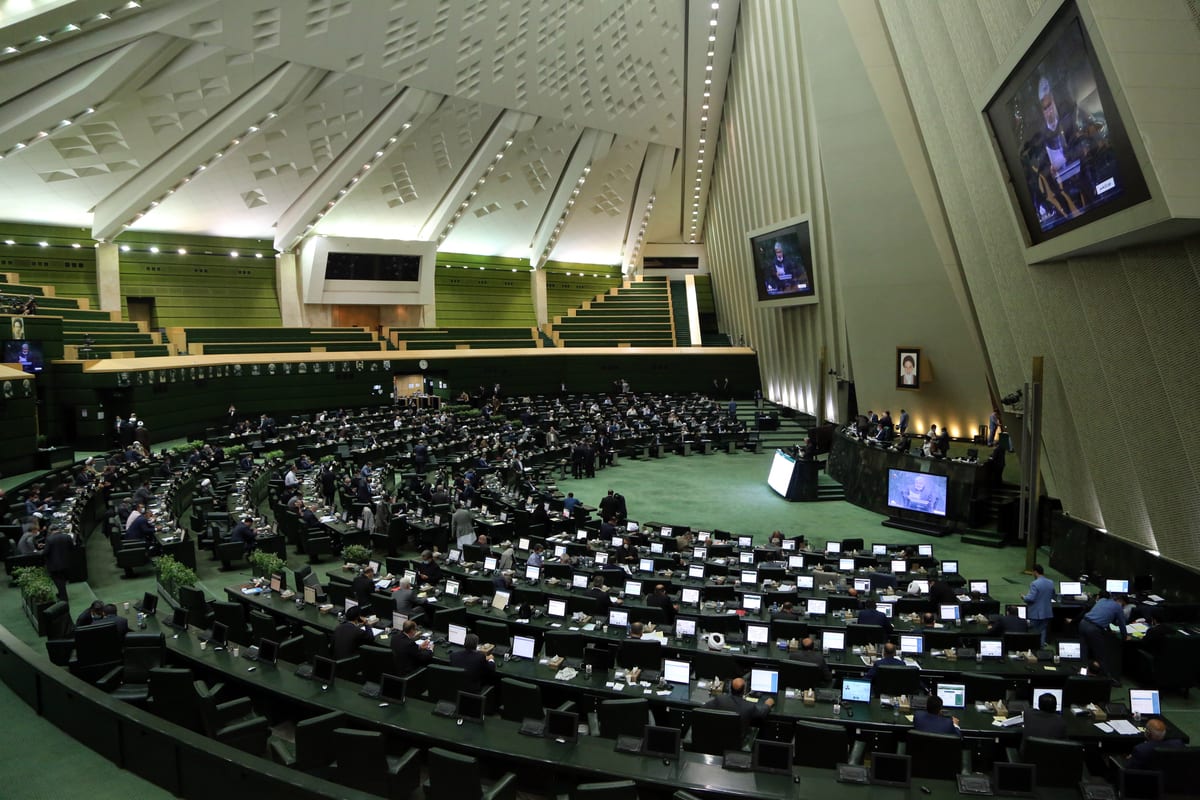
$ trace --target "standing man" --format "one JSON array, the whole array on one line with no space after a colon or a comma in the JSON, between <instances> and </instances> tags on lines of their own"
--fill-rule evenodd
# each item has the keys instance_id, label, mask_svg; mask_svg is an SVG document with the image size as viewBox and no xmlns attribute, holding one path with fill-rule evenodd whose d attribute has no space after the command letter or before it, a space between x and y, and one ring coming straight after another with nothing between
<instances>
[{"instance_id":1,"label":"standing man","mask_svg":"<svg viewBox=\"0 0 1200 800\"><path fill-rule=\"evenodd\" d=\"M1084 616L1079 625L1079 632L1087 647L1089 659L1107 675L1114 686L1120 686L1120 653L1121 641L1131 639L1127 632L1124 610L1127 600L1125 594L1115 594L1110 597L1102 597ZM1115 624L1119 629L1119 638L1114 640L1109 627Z\"/></svg>"},{"instance_id":2,"label":"standing man","mask_svg":"<svg viewBox=\"0 0 1200 800\"><path fill-rule=\"evenodd\" d=\"M906 433L910 423L910 418L908 412L903 407L900 411L899 422L898 426L900 435L904 436Z\"/></svg>"},{"instance_id":3,"label":"standing man","mask_svg":"<svg viewBox=\"0 0 1200 800\"><path fill-rule=\"evenodd\" d=\"M1000 426L1000 418L999 411L993 408L988 420L988 432L987 445L991 446L995 443L995 439Z\"/></svg>"},{"instance_id":4,"label":"standing man","mask_svg":"<svg viewBox=\"0 0 1200 800\"><path fill-rule=\"evenodd\" d=\"M1034 564L1032 568L1035 577L1030 586L1030 590L1023 598L1027 606L1027 616L1030 631L1039 633L1041 638L1041 645L1045 647L1048 625L1053 616L1052 602L1054 595L1054 583L1044 575L1044 568L1039 564Z\"/></svg>"},{"instance_id":5,"label":"standing man","mask_svg":"<svg viewBox=\"0 0 1200 800\"><path fill-rule=\"evenodd\" d=\"M48 572L58 591L57 596L60 601L68 602L67 586L74 540L71 534L58 530L47 537L44 547L45 565Z\"/></svg>"}]
</instances>

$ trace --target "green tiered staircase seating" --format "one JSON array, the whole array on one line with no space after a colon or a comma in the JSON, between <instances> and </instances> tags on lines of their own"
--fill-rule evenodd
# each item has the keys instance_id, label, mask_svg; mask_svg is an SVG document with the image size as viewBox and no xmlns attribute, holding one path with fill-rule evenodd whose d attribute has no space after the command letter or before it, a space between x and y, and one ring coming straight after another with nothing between
<instances>
[{"instance_id":1,"label":"green tiered staircase seating","mask_svg":"<svg viewBox=\"0 0 1200 800\"><path fill-rule=\"evenodd\" d=\"M676 345L676 331L672 312L671 291L668 281L660 278L651 278L627 283L554 320L547 332L557 345L567 347L672 347Z\"/></svg>"},{"instance_id":2,"label":"green tiered staircase seating","mask_svg":"<svg viewBox=\"0 0 1200 800\"><path fill-rule=\"evenodd\" d=\"M402 350L530 348L542 347L542 343L536 328L530 327L440 327L436 328L388 328L386 334L388 342L397 349Z\"/></svg>"}]
</instances>

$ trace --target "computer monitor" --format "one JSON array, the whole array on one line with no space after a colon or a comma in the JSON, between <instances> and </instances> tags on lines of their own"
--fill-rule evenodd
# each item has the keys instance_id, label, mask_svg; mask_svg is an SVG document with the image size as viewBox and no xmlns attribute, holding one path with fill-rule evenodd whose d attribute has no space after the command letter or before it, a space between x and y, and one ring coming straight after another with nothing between
<instances>
[{"instance_id":1,"label":"computer monitor","mask_svg":"<svg viewBox=\"0 0 1200 800\"><path fill-rule=\"evenodd\" d=\"M797 542L792 539L784 539L781 543L781 549L784 551L793 551L797 549Z\"/></svg>"},{"instance_id":2,"label":"computer monitor","mask_svg":"<svg viewBox=\"0 0 1200 800\"><path fill-rule=\"evenodd\" d=\"M662 526L660 529L660 535L664 537L673 535L673 528L670 526Z\"/></svg>"},{"instance_id":3,"label":"computer monitor","mask_svg":"<svg viewBox=\"0 0 1200 800\"><path fill-rule=\"evenodd\" d=\"M617 536L613 535L610 540L610 545L613 547L621 547L623 544L623 540L621 536Z\"/></svg>"},{"instance_id":4,"label":"computer monitor","mask_svg":"<svg viewBox=\"0 0 1200 800\"><path fill-rule=\"evenodd\" d=\"M774 694L778 692L778 671L758 668L751 669L750 686L750 691L758 693Z\"/></svg>"},{"instance_id":5,"label":"computer monitor","mask_svg":"<svg viewBox=\"0 0 1200 800\"><path fill-rule=\"evenodd\" d=\"M654 573L654 560L651 558L640 558L638 564L639 571L647 573Z\"/></svg>"},{"instance_id":6,"label":"computer monitor","mask_svg":"<svg viewBox=\"0 0 1200 800\"><path fill-rule=\"evenodd\" d=\"M402 572L402 578L407 580L414 586L418 585L418 578L415 570L409 569Z\"/></svg>"},{"instance_id":7,"label":"computer monitor","mask_svg":"<svg viewBox=\"0 0 1200 800\"><path fill-rule=\"evenodd\" d=\"M869 592L871 588L871 581L867 578L856 578L853 579L853 588L858 592Z\"/></svg>"},{"instance_id":8,"label":"computer monitor","mask_svg":"<svg viewBox=\"0 0 1200 800\"><path fill-rule=\"evenodd\" d=\"M869 703L871 698L871 681L863 679L849 678L844 678L842 682L841 693L841 698L843 702L858 702Z\"/></svg>"},{"instance_id":9,"label":"computer monitor","mask_svg":"<svg viewBox=\"0 0 1200 800\"><path fill-rule=\"evenodd\" d=\"M871 547L871 551L872 555L879 556L887 555L887 548L886 544L873 543Z\"/></svg>"},{"instance_id":10,"label":"computer monitor","mask_svg":"<svg viewBox=\"0 0 1200 800\"><path fill-rule=\"evenodd\" d=\"M965 684L959 683L943 683L939 682L936 687L936 694L942 700L944 708L953 709L965 707Z\"/></svg>"},{"instance_id":11,"label":"computer monitor","mask_svg":"<svg viewBox=\"0 0 1200 800\"><path fill-rule=\"evenodd\" d=\"M445 594L452 596L458 596L460 591L460 585L458 580L452 579L447 579L445 585Z\"/></svg>"},{"instance_id":12,"label":"computer monitor","mask_svg":"<svg viewBox=\"0 0 1200 800\"><path fill-rule=\"evenodd\" d=\"M562 518L565 520L571 519L572 513L570 509L564 508L561 513Z\"/></svg>"},{"instance_id":13,"label":"computer monitor","mask_svg":"<svg viewBox=\"0 0 1200 800\"><path fill-rule=\"evenodd\" d=\"M465 640L467 633L467 627L455 624L449 624L447 631L447 639L452 644L461 646L465 644Z\"/></svg>"},{"instance_id":14,"label":"computer monitor","mask_svg":"<svg viewBox=\"0 0 1200 800\"><path fill-rule=\"evenodd\" d=\"M690 683L690 663L686 661L670 659L668 658L663 661L662 679L667 682L686 685Z\"/></svg>"},{"instance_id":15,"label":"computer monitor","mask_svg":"<svg viewBox=\"0 0 1200 800\"><path fill-rule=\"evenodd\" d=\"M309 605L316 604L317 600L317 589L311 586L305 585L303 588L303 595L304 603Z\"/></svg>"},{"instance_id":16,"label":"computer monitor","mask_svg":"<svg viewBox=\"0 0 1200 800\"><path fill-rule=\"evenodd\" d=\"M822 634L822 649L830 651L841 651L845 649L845 633L842 631L827 631Z\"/></svg>"},{"instance_id":17,"label":"computer monitor","mask_svg":"<svg viewBox=\"0 0 1200 800\"><path fill-rule=\"evenodd\" d=\"M402 630L403 623L409 619L409 615L396 611L392 611L392 622L391 626L393 630Z\"/></svg>"},{"instance_id":18,"label":"computer monitor","mask_svg":"<svg viewBox=\"0 0 1200 800\"><path fill-rule=\"evenodd\" d=\"M900 645L899 649L901 653L917 655L923 654L924 640L923 636L918 634L902 634L900 637Z\"/></svg>"},{"instance_id":19,"label":"computer monitor","mask_svg":"<svg viewBox=\"0 0 1200 800\"><path fill-rule=\"evenodd\" d=\"M972 593L978 593L981 595L987 595L989 592L989 582L986 580L972 580L968 582L968 590Z\"/></svg>"},{"instance_id":20,"label":"computer monitor","mask_svg":"<svg viewBox=\"0 0 1200 800\"><path fill-rule=\"evenodd\" d=\"M707 547L698 546L693 548L692 553L692 558L696 560L705 560L707 557Z\"/></svg>"},{"instance_id":21,"label":"computer monitor","mask_svg":"<svg viewBox=\"0 0 1200 800\"><path fill-rule=\"evenodd\" d=\"M748 624L746 627L746 639L749 643L762 645L769 644L770 640L770 629L768 625Z\"/></svg>"},{"instance_id":22,"label":"computer monitor","mask_svg":"<svg viewBox=\"0 0 1200 800\"><path fill-rule=\"evenodd\" d=\"M846 558L840 558L838 562L838 571L850 572L855 569L855 561L853 557L848 557Z\"/></svg>"},{"instance_id":23,"label":"computer monitor","mask_svg":"<svg viewBox=\"0 0 1200 800\"><path fill-rule=\"evenodd\" d=\"M532 637L518 635L513 637L511 651L512 656L519 657L531 660L536 657L536 640Z\"/></svg>"},{"instance_id":24,"label":"computer monitor","mask_svg":"<svg viewBox=\"0 0 1200 800\"><path fill-rule=\"evenodd\" d=\"M1083 584L1079 581L1060 581L1059 586L1059 594L1063 596L1076 596L1083 593Z\"/></svg>"},{"instance_id":25,"label":"computer monitor","mask_svg":"<svg viewBox=\"0 0 1200 800\"><path fill-rule=\"evenodd\" d=\"M766 739L755 739L752 754L752 769L757 772L791 775L792 771L793 751L791 742L779 742Z\"/></svg>"},{"instance_id":26,"label":"computer monitor","mask_svg":"<svg viewBox=\"0 0 1200 800\"><path fill-rule=\"evenodd\" d=\"M599 551L594 554L594 560L596 564L600 566L607 565L609 557L608 553L603 551Z\"/></svg>"},{"instance_id":27,"label":"computer monitor","mask_svg":"<svg viewBox=\"0 0 1200 800\"><path fill-rule=\"evenodd\" d=\"M875 610L883 614L890 619L893 617L894 605L891 603L881 602L875 604Z\"/></svg>"},{"instance_id":28,"label":"computer monitor","mask_svg":"<svg viewBox=\"0 0 1200 800\"><path fill-rule=\"evenodd\" d=\"M933 557L933 544L918 544L918 555L920 556Z\"/></svg>"},{"instance_id":29,"label":"computer monitor","mask_svg":"<svg viewBox=\"0 0 1200 800\"><path fill-rule=\"evenodd\" d=\"M898 559L890 561L890 569L893 574L902 574L908 572L908 564L906 560Z\"/></svg>"},{"instance_id":30,"label":"computer monitor","mask_svg":"<svg viewBox=\"0 0 1200 800\"><path fill-rule=\"evenodd\" d=\"M941 621L958 623L960 617L960 606L956 604L944 604L939 606L939 618Z\"/></svg>"},{"instance_id":31,"label":"computer monitor","mask_svg":"<svg viewBox=\"0 0 1200 800\"><path fill-rule=\"evenodd\" d=\"M697 540L700 542L708 542L711 537L711 532L707 531L699 531L697 534Z\"/></svg>"},{"instance_id":32,"label":"computer monitor","mask_svg":"<svg viewBox=\"0 0 1200 800\"><path fill-rule=\"evenodd\" d=\"M572 576L572 588L577 589L588 589L588 577L586 574L578 573L574 573Z\"/></svg>"},{"instance_id":33,"label":"computer monitor","mask_svg":"<svg viewBox=\"0 0 1200 800\"><path fill-rule=\"evenodd\" d=\"M842 546L840 541L827 541L825 547L825 553L840 553L842 550Z\"/></svg>"},{"instance_id":34,"label":"computer monitor","mask_svg":"<svg viewBox=\"0 0 1200 800\"><path fill-rule=\"evenodd\" d=\"M272 573L270 580L270 587L271 591L278 593L286 590L286 579L282 573ZM147 593L148 597L152 595Z\"/></svg>"},{"instance_id":35,"label":"computer monitor","mask_svg":"<svg viewBox=\"0 0 1200 800\"><path fill-rule=\"evenodd\" d=\"M555 545L553 553L555 558L563 559L567 555L568 551L566 545L560 544Z\"/></svg>"},{"instance_id":36,"label":"computer monitor","mask_svg":"<svg viewBox=\"0 0 1200 800\"><path fill-rule=\"evenodd\" d=\"M459 691L457 701L457 716L464 720L480 723L484 721L486 711L485 706L485 697L481 694Z\"/></svg>"},{"instance_id":37,"label":"computer monitor","mask_svg":"<svg viewBox=\"0 0 1200 800\"><path fill-rule=\"evenodd\" d=\"M623 592L625 596L640 597L643 593L642 581L627 580L625 584Z\"/></svg>"},{"instance_id":38,"label":"computer monitor","mask_svg":"<svg viewBox=\"0 0 1200 800\"><path fill-rule=\"evenodd\" d=\"M1158 800L1163 796L1164 788L1164 772L1157 770L1140 770L1127 768L1119 770L1120 776L1119 796L1124 800Z\"/></svg>"},{"instance_id":39,"label":"computer monitor","mask_svg":"<svg viewBox=\"0 0 1200 800\"><path fill-rule=\"evenodd\" d=\"M700 601L700 590L693 587L686 587L681 589L681 603L688 605L699 605Z\"/></svg>"},{"instance_id":40,"label":"computer monitor","mask_svg":"<svg viewBox=\"0 0 1200 800\"><path fill-rule=\"evenodd\" d=\"M1144 716L1151 715L1157 715L1161 713L1159 694L1158 689L1129 689L1129 708L1132 713L1139 713Z\"/></svg>"},{"instance_id":41,"label":"computer monitor","mask_svg":"<svg viewBox=\"0 0 1200 800\"><path fill-rule=\"evenodd\" d=\"M259 663L275 664L278 656L278 642L264 638L259 640L258 659Z\"/></svg>"},{"instance_id":42,"label":"computer monitor","mask_svg":"<svg viewBox=\"0 0 1200 800\"><path fill-rule=\"evenodd\" d=\"M1112 593L1120 593L1125 594L1129 592L1129 580L1113 579L1106 579L1105 584L1105 591Z\"/></svg>"},{"instance_id":43,"label":"computer monitor","mask_svg":"<svg viewBox=\"0 0 1200 800\"><path fill-rule=\"evenodd\" d=\"M313 657L313 679L324 686L329 687L333 685L336 677L336 666L337 662L330 658L318 655Z\"/></svg>"},{"instance_id":44,"label":"computer monitor","mask_svg":"<svg viewBox=\"0 0 1200 800\"><path fill-rule=\"evenodd\" d=\"M158 595L154 592L145 592L139 610L148 616L152 616L156 614L158 602ZM286 589L286 582L283 587Z\"/></svg>"},{"instance_id":45,"label":"computer monitor","mask_svg":"<svg viewBox=\"0 0 1200 800\"><path fill-rule=\"evenodd\" d=\"M1040 708L1039 703L1040 697L1046 694L1050 694L1054 696L1056 701L1056 712L1060 714L1063 712L1063 689L1059 688L1041 688L1035 687L1032 691L1032 708Z\"/></svg>"},{"instance_id":46,"label":"computer monitor","mask_svg":"<svg viewBox=\"0 0 1200 800\"><path fill-rule=\"evenodd\" d=\"M624 628L628 627L628 623L629 611L621 609L609 609L608 625L616 627Z\"/></svg>"},{"instance_id":47,"label":"computer monitor","mask_svg":"<svg viewBox=\"0 0 1200 800\"><path fill-rule=\"evenodd\" d=\"M940 572L944 575L958 574L958 560L945 560L941 562Z\"/></svg>"},{"instance_id":48,"label":"computer monitor","mask_svg":"<svg viewBox=\"0 0 1200 800\"><path fill-rule=\"evenodd\" d=\"M1059 640L1058 645L1058 654L1061 660L1078 660L1082 658L1082 643L1077 640Z\"/></svg>"},{"instance_id":49,"label":"computer monitor","mask_svg":"<svg viewBox=\"0 0 1200 800\"><path fill-rule=\"evenodd\" d=\"M496 571L498 564L498 557L489 555L484 558L483 567L485 571Z\"/></svg>"},{"instance_id":50,"label":"computer monitor","mask_svg":"<svg viewBox=\"0 0 1200 800\"><path fill-rule=\"evenodd\" d=\"M758 582L758 578L757 571L753 570L741 570L740 572L739 579L741 584L756 585Z\"/></svg>"},{"instance_id":51,"label":"computer monitor","mask_svg":"<svg viewBox=\"0 0 1200 800\"><path fill-rule=\"evenodd\" d=\"M664 544L661 542L650 542L650 550L652 554L660 555L664 553Z\"/></svg>"},{"instance_id":52,"label":"computer monitor","mask_svg":"<svg viewBox=\"0 0 1200 800\"><path fill-rule=\"evenodd\" d=\"M1019 619L1026 620L1027 618L1027 607L1024 605L1017 605L1016 608Z\"/></svg>"},{"instance_id":53,"label":"computer monitor","mask_svg":"<svg viewBox=\"0 0 1200 800\"><path fill-rule=\"evenodd\" d=\"M376 576L381 575L382 564L377 560L372 559L368 561L368 565Z\"/></svg>"},{"instance_id":54,"label":"computer monitor","mask_svg":"<svg viewBox=\"0 0 1200 800\"><path fill-rule=\"evenodd\" d=\"M755 563L755 555L753 551L742 551L738 553L738 562L742 565L751 565Z\"/></svg>"},{"instance_id":55,"label":"computer monitor","mask_svg":"<svg viewBox=\"0 0 1200 800\"><path fill-rule=\"evenodd\" d=\"M680 638L689 637L695 637L697 630L697 621L691 618L677 617L675 621L675 635Z\"/></svg>"},{"instance_id":56,"label":"computer monitor","mask_svg":"<svg viewBox=\"0 0 1200 800\"><path fill-rule=\"evenodd\" d=\"M690 564L688 567L688 578L693 579L704 579L706 570L704 564Z\"/></svg>"},{"instance_id":57,"label":"computer monitor","mask_svg":"<svg viewBox=\"0 0 1200 800\"><path fill-rule=\"evenodd\" d=\"M174 609L172 617L171 625L178 629L186 629L188 622L188 609L181 607Z\"/></svg>"},{"instance_id":58,"label":"computer monitor","mask_svg":"<svg viewBox=\"0 0 1200 800\"><path fill-rule=\"evenodd\" d=\"M575 535L575 541L587 541L589 533L587 529L580 528L576 530Z\"/></svg>"},{"instance_id":59,"label":"computer monitor","mask_svg":"<svg viewBox=\"0 0 1200 800\"><path fill-rule=\"evenodd\" d=\"M510 592L503 590L496 590L492 600L491 607L496 610L502 611L508 606L511 596Z\"/></svg>"},{"instance_id":60,"label":"computer monitor","mask_svg":"<svg viewBox=\"0 0 1200 800\"><path fill-rule=\"evenodd\" d=\"M983 658L1003 658L1004 652L1003 645L1003 641L998 639L981 639L979 643L979 655Z\"/></svg>"},{"instance_id":61,"label":"computer monitor","mask_svg":"<svg viewBox=\"0 0 1200 800\"><path fill-rule=\"evenodd\" d=\"M911 781L911 756L876 752L872 754L871 783L875 785L908 788Z\"/></svg>"},{"instance_id":62,"label":"computer monitor","mask_svg":"<svg viewBox=\"0 0 1200 800\"><path fill-rule=\"evenodd\" d=\"M796 570L803 569L805 565L805 561L803 555L790 554L787 559L788 569Z\"/></svg>"},{"instance_id":63,"label":"computer monitor","mask_svg":"<svg viewBox=\"0 0 1200 800\"><path fill-rule=\"evenodd\" d=\"M626 531L629 533L638 533L640 526L639 522L630 520L626 522Z\"/></svg>"},{"instance_id":64,"label":"computer monitor","mask_svg":"<svg viewBox=\"0 0 1200 800\"><path fill-rule=\"evenodd\" d=\"M537 582L540 578L540 574L541 568L535 565L528 565L527 563L525 571L525 576L527 580L533 581Z\"/></svg>"},{"instance_id":65,"label":"computer monitor","mask_svg":"<svg viewBox=\"0 0 1200 800\"><path fill-rule=\"evenodd\" d=\"M1035 764L996 761L993 766L993 786L997 795L1004 796L1034 796L1036 789L1036 768Z\"/></svg>"},{"instance_id":66,"label":"computer monitor","mask_svg":"<svg viewBox=\"0 0 1200 800\"><path fill-rule=\"evenodd\" d=\"M227 641L227 625L220 622L213 622L209 642L216 647L224 647Z\"/></svg>"},{"instance_id":67,"label":"computer monitor","mask_svg":"<svg viewBox=\"0 0 1200 800\"><path fill-rule=\"evenodd\" d=\"M803 589L810 590L814 588L814 577L811 575L801 575L796 577L797 589Z\"/></svg>"},{"instance_id":68,"label":"computer monitor","mask_svg":"<svg viewBox=\"0 0 1200 800\"><path fill-rule=\"evenodd\" d=\"M518 538L518 550L525 551L529 551L531 548L531 544L529 538L525 537Z\"/></svg>"},{"instance_id":69,"label":"computer monitor","mask_svg":"<svg viewBox=\"0 0 1200 800\"><path fill-rule=\"evenodd\" d=\"M644 755L660 758L675 759L679 757L681 736L679 729L662 726L646 725L644 729L642 751Z\"/></svg>"},{"instance_id":70,"label":"computer monitor","mask_svg":"<svg viewBox=\"0 0 1200 800\"><path fill-rule=\"evenodd\" d=\"M564 618L567 616L567 605L565 600L559 599L548 599L547 604L547 615L551 617Z\"/></svg>"},{"instance_id":71,"label":"computer monitor","mask_svg":"<svg viewBox=\"0 0 1200 800\"><path fill-rule=\"evenodd\" d=\"M574 743L578 737L579 717L577 712L552 709L546 711L545 736L563 743Z\"/></svg>"},{"instance_id":72,"label":"computer monitor","mask_svg":"<svg viewBox=\"0 0 1200 800\"><path fill-rule=\"evenodd\" d=\"M762 610L762 596L757 594L744 594L742 598L742 607L747 611L757 612Z\"/></svg>"},{"instance_id":73,"label":"computer monitor","mask_svg":"<svg viewBox=\"0 0 1200 800\"><path fill-rule=\"evenodd\" d=\"M908 586L908 590L909 594L926 595L929 593L929 581L925 579L918 579L910 582Z\"/></svg>"},{"instance_id":74,"label":"computer monitor","mask_svg":"<svg viewBox=\"0 0 1200 800\"><path fill-rule=\"evenodd\" d=\"M823 598L811 598L807 600L807 613L811 615L823 615L827 613L827 601Z\"/></svg>"},{"instance_id":75,"label":"computer monitor","mask_svg":"<svg viewBox=\"0 0 1200 800\"><path fill-rule=\"evenodd\" d=\"M404 704L406 700L407 686L407 678L386 673L381 675L380 684L380 699L391 703Z\"/></svg>"},{"instance_id":76,"label":"computer monitor","mask_svg":"<svg viewBox=\"0 0 1200 800\"><path fill-rule=\"evenodd\" d=\"M746 535L738 535L736 542L738 548L749 548L753 547L753 537Z\"/></svg>"},{"instance_id":77,"label":"computer monitor","mask_svg":"<svg viewBox=\"0 0 1200 800\"><path fill-rule=\"evenodd\" d=\"M461 549L454 548L449 550L447 558L450 563L459 563L462 559L462 553Z\"/></svg>"}]
</instances>

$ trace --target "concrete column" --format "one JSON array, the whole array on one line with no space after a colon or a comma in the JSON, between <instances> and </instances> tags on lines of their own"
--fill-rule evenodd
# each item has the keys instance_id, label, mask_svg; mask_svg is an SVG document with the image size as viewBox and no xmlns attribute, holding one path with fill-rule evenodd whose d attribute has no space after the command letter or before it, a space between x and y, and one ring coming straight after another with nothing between
<instances>
[{"instance_id":1,"label":"concrete column","mask_svg":"<svg viewBox=\"0 0 1200 800\"><path fill-rule=\"evenodd\" d=\"M280 309L282 327L302 327L304 323L301 310L298 267L296 253L288 252L276 254L276 280L277 296Z\"/></svg>"},{"instance_id":2,"label":"concrete column","mask_svg":"<svg viewBox=\"0 0 1200 800\"><path fill-rule=\"evenodd\" d=\"M104 242L96 244L96 273L100 310L121 312L122 300L119 267L119 249L117 244Z\"/></svg>"},{"instance_id":3,"label":"concrete column","mask_svg":"<svg viewBox=\"0 0 1200 800\"><path fill-rule=\"evenodd\" d=\"M701 346L701 334L697 295L695 284L695 277L692 273L685 276L686 298L688 315L689 335L692 346Z\"/></svg>"},{"instance_id":4,"label":"concrete column","mask_svg":"<svg viewBox=\"0 0 1200 800\"><path fill-rule=\"evenodd\" d=\"M546 280L546 272L542 269L533 269L531 273L531 291L537 325L541 326L549 323Z\"/></svg>"}]
</instances>

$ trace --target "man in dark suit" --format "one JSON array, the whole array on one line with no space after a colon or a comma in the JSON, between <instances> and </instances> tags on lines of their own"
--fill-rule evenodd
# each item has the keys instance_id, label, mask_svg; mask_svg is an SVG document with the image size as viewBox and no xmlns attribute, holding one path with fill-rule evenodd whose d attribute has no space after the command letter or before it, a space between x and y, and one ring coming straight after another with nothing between
<instances>
[{"instance_id":1,"label":"man in dark suit","mask_svg":"<svg viewBox=\"0 0 1200 800\"><path fill-rule=\"evenodd\" d=\"M1135 747L1130 755L1126 768L1133 769L1154 769L1154 751L1161 748L1173 748L1184 747L1182 739L1166 739L1167 728L1165 722L1161 719L1156 717L1149 720L1146 725L1145 734L1146 740Z\"/></svg>"},{"instance_id":2,"label":"man in dark suit","mask_svg":"<svg viewBox=\"0 0 1200 800\"><path fill-rule=\"evenodd\" d=\"M705 708L710 708L737 713L741 721L743 737L753 721L765 718L769 713L774 704L774 698L768 698L761 703L752 703L745 699L746 681L739 677L730 680L728 692L716 695L705 704Z\"/></svg>"},{"instance_id":3,"label":"man in dark suit","mask_svg":"<svg viewBox=\"0 0 1200 800\"><path fill-rule=\"evenodd\" d=\"M875 662L865 675L868 680L874 679L878 666L906 666L904 661L897 656L897 647L895 643L888 642L884 644L883 653L883 657Z\"/></svg>"},{"instance_id":4,"label":"man in dark suit","mask_svg":"<svg viewBox=\"0 0 1200 800\"><path fill-rule=\"evenodd\" d=\"M942 579L937 579L930 584L928 597L930 602L934 609L938 608L941 605L957 604L959 602L956 589Z\"/></svg>"},{"instance_id":5,"label":"man in dark suit","mask_svg":"<svg viewBox=\"0 0 1200 800\"><path fill-rule=\"evenodd\" d=\"M665 623L673 626L678 607L667 594L665 585L657 584L652 593L646 597L645 602L648 607L659 608L663 610L665 617Z\"/></svg>"},{"instance_id":6,"label":"man in dark suit","mask_svg":"<svg viewBox=\"0 0 1200 800\"><path fill-rule=\"evenodd\" d=\"M827 684L831 677L831 671L822 653L816 650L814 640L810 635L801 641L800 646L801 649L791 655L791 659L800 662L815 664L821 668L823 680Z\"/></svg>"},{"instance_id":7,"label":"man in dark suit","mask_svg":"<svg viewBox=\"0 0 1200 800\"><path fill-rule=\"evenodd\" d=\"M603 576L597 575L592 578L592 586L584 594L597 600L597 613L602 617L606 617L610 608L614 603L612 598L603 588ZM622 601L618 598L615 602L619 605Z\"/></svg>"},{"instance_id":8,"label":"man in dark suit","mask_svg":"<svg viewBox=\"0 0 1200 800\"><path fill-rule=\"evenodd\" d=\"M940 734L946 734L961 737L958 718L942 716L943 701L938 695L931 695L928 699L925 711L917 710L914 715L914 730Z\"/></svg>"},{"instance_id":9,"label":"man in dark suit","mask_svg":"<svg viewBox=\"0 0 1200 800\"><path fill-rule=\"evenodd\" d=\"M636 563L639 559L639 554L637 548L632 546L629 539L625 538L620 546L616 549L615 556L616 563Z\"/></svg>"},{"instance_id":10,"label":"man in dark suit","mask_svg":"<svg viewBox=\"0 0 1200 800\"><path fill-rule=\"evenodd\" d=\"M71 566L71 557L74 546L74 539L70 534L60 530L48 536L43 549L46 569L58 590L58 599L64 602L68 601L67 586L69 573Z\"/></svg>"},{"instance_id":11,"label":"man in dark suit","mask_svg":"<svg viewBox=\"0 0 1200 800\"><path fill-rule=\"evenodd\" d=\"M247 555L253 552L256 546L257 537L257 533L251 525L252 517L246 516L234 526L230 534L231 541L242 544Z\"/></svg>"},{"instance_id":12,"label":"man in dark suit","mask_svg":"<svg viewBox=\"0 0 1200 800\"><path fill-rule=\"evenodd\" d=\"M879 611L873 605L869 605L860 610L856 620L860 624L881 626L885 637L891 636L893 629L892 623L884 613Z\"/></svg>"},{"instance_id":13,"label":"man in dark suit","mask_svg":"<svg viewBox=\"0 0 1200 800\"><path fill-rule=\"evenodd\" d=\"M416 565L416 570L419 582L423 584L437 585L442 580L442 571L440 567L433 558L432 551L426 550L421 553L420 562Z\"/></svg>"},{"instance_id":14,"label":"man in dark suit","mask_svg":"<svg viewBox=\"0 0 1200 800\"><path fill-rule=\"evenodd\" d=\"M391 647L397 675L406 676L431 662L433 655L432 641L426 640L420 643L416 641L419 632L416 623L408 619L403 624L401 630L392 634L391 641Z\"/></svg>"},{"instance_id":15,"label":"man in dark suit","mask_svg":"<svg viewBox=\"0 0 1200 800\"><path fill-rule=\"evenodd\" d=\"M494 674L496 668L494 658L490 653L486 655L478 651L479 639L477 635L471 633L466 635L464 642L464 649L451 653L449 660L450 665L464 670L463 690L473 693L479 693L482 689L485 677Z\"/></svg>"},{"instance_id":16,"label":"man in dark suit","mask_svg":"<svg viewBox=\"0 0 1200 800\"><path fill-rule=\"evenodd\" d=\"M1058 713L1056 696L1046 691L1036 698L1037 708L1025 711L1023 715L1022 732L1022 746L1027 738L1034 737L1052 739L1065 739L1067 734L1067 727L1065 719Z\"/></svg>"},{"instance_id":17,"label":"man in dark suit","mask_svg":"<svg viewBox=\"0 0 1200 800\"><path fill-rule=\"evenodd\" d=\"M371 566L367 566L352 582L351 587L351 597L359 604L360 608L369 608L372 604L372 593L375 587L375 574L374 570Z\"/></svg>"},{"instance_id":18,"label":"man in dark suit","mask_svg":"<svg viewBox=\"0 0 1200 800\"><path fill-rule=\"evenodd\" d=\"M780 611L773 615L773 619L778 620L799 620L799 615L795 612L793 602L789 600L783 603Z\"/></svg>"},{"instance_id":19,"label":"man in dark suit","mask_svg":"<svg viewBox=\"0 0 1200 800\"><path fill-rule=\"evenodd\" d=\"M355 654L359 647L371 644L373 640L373 634L370 629L366 627L361 612L356 606L346 612L345 619L334 630L332 636L333 643L332 656L336 661Z\"/></svg>"},{"instance_id":20,"label":"man in dark suit","mask_svg":"<svg viewBox=\"0 0 1200 800\"><path fill-rule=\"evenodd\" d=\"M988 634L1001 635L1008 633L1021 633L1028 632L1029 628L1028 621L1019 617L1016 605L1007 605L1005 615L996 617L989 625Z\"/></svg>"},{"instance_id":21,"label":"man in dark suit","mask_svg":"<svg viewBox=\"0 0 1200 800\"><path fill-rule=\"evenodd\" d=\"M156 543L153 519L153 512L147 509L144 513L138 516L127 528L122 538L124 542L135 543L144 543L147 548L152 548Z\"/></svg>"},{"instance_id":22,"label":"man in dark suit","mask_svg":"<svg viewBox=\"0 0 1200 800\"><path fill-rule=\"evenodd\" d=\"M75 621L76 628L81 627L102 621L104 618L104 603L99 600L95 600L91 604Z\"/></svg>"}]
</instances>

